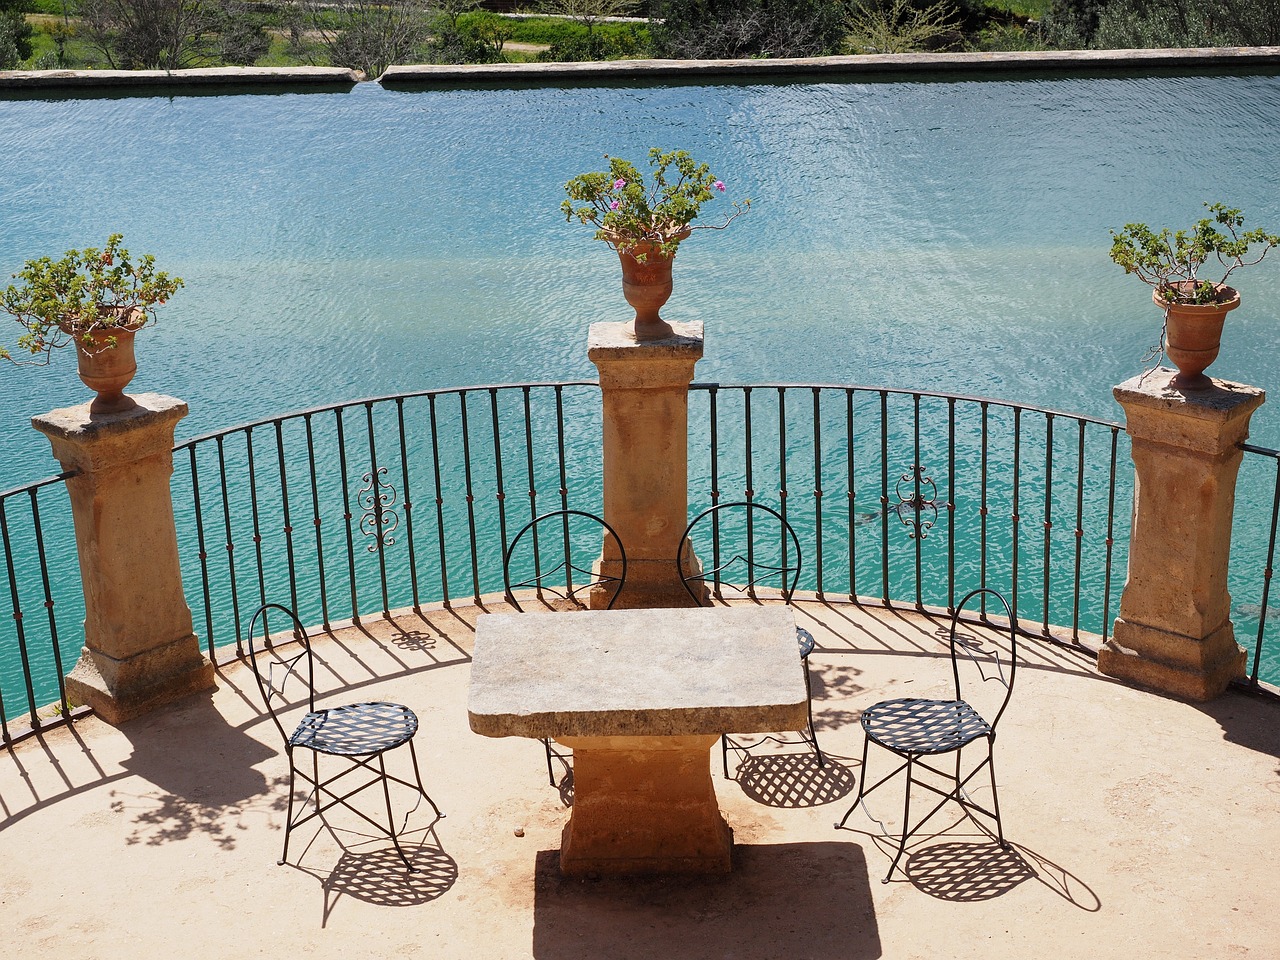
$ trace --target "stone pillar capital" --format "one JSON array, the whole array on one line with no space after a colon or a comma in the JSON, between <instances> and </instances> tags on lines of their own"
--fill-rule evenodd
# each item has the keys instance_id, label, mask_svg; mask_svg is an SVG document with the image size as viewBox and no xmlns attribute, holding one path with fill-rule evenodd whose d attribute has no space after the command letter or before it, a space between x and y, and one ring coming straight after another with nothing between
<instances>
[{"instance_id":1,"label":"stone pillar capital","mask_svg":"<svg viewBox=\"0 0 1280 960\"><path fill-rule=\"evenodd\" d=\"M588 357L597 367L602 388L645 389L673 386L686 387L691 382L695 364L704 354L703 323L697 321L686 323L670 323L675 333L672 337L655 341L637 341L630 322L604 322L592 324L589 331Z\"/></svg>"},{"instance_id":2,"label":"stone pillar capital","mask_svg":"<svg viewBox=\"0 0 1280 960\"><path fill-rule=\"evenodd\" d=\"M1114 387L1114 396L1124 409L1135 469L1135 496L1127 578L1112 636L1099 652L1098 663L1103 673L1192 700L1207 700L1221 693L1232 680L1244 673L1245 653L1234 640L1227 581L1236 478L1252 413L1266 399L1262 389L1216 379L1208 389L1184 392L1170 386L1174 371L1159 369Z\"/></svg>"},{"instance_id":3,"label":"stone pillar capital","mask_svg":"<svg viewBox=\"0 0 1280 960\"><path fill-rule=\"evenodd\" d=\"M1113 388L1113 395L1126 412L1126 431L1135 442L1158 444L1208 456L1220 456L1238 453L1238 445L1247 439L1250 416L1265 400L1265 391L1255 387L1216 379L1208 390L1182 392L1168 385L1176 372L1160 368L1145 377L1135 377Z\"/></svg>"},{"instance_id":4,"label":"stone pillar capital","mask_svg":"<svg viewBox=\"0 0 1280 960\"><path fill-rule=\"evenodd\" d=\"M90 403L59 409L32 418L32 426L49 438L55 457L65 470L86 473L96 473L159 454L168 455L172 450L176 425L189 411L185 401L157 394L133 395L137 404L135 408L118 414L96 415L90 413Z\"/></svg>"}]
</instances>

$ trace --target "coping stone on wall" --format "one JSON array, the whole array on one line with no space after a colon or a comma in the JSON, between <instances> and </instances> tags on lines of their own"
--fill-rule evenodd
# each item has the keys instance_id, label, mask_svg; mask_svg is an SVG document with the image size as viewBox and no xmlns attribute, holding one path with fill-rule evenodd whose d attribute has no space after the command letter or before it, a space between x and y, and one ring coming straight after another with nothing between
<instances>
[{"instance_id":1,"label":"coping stone on wall","mask_svg":"<svg viewBox=\"0 0 1280 960\"><path fill-rule=\"evenodd\" d=\"M711 76L767 79L787 75L874 76L882 74L1024 71L1049 72L1099 72L1155 68L1242 69L1280 65L1280 46L1254 47L1110 50L938 54L933 53L732 60L626 60L578 63L390 66L377 81L386 87L487 83L534 84L569 81L641 81L657 79L700 79Z\"/></svg>"},{"instance_id":2,"label":"coping stone on wall","mask_svg":"<svg viewBox=\"0 0 1280 960\"><path fill-rule=\"evenodd\" d=\"M353 86L363 78L362 74L347 68L333 67L300 66L296 67L232 67L198 68L171 71L159 70L64 70L42 71L0 71L0 90L107 89L122 87L150 87L165 88L242 86L247 87L276 85L287 86L323 85L345 87Z\"/></svg>"}]
</instances>

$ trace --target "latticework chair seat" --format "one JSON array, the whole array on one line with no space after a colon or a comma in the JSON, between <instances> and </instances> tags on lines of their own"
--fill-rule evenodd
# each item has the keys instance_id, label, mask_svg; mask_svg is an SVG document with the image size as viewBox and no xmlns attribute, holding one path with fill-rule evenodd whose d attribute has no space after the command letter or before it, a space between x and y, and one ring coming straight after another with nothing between
<instances>
[{"instance_id":1,"label":"latticework chair seat","mask_svg":"<svg viewBox=\"0 0 1280 960\"><path fill-rule=\"evenodd\" d=\"M914 698L901 698L877 703L863 712L861 722L865 732L872 741L893 752L904 755L934 755L952 752L978 739L991 735L991 726L964 700L938 700Z\"/></svg>"},{"instance_id":2,"label":"latticework chair seat","mask_svg":"<svg viewBox=\"0 0 1280 960\"><path fill-rule=\"evenodd\" d=\"M369 702L344 705L311 712L305 715L289 739L290 746L307 748L324 754L348 756L362 756L380 753L401 745L412 739L418 728L418 720L413 711L404 705L385 702Z\"/></svg>"}]
</instances>

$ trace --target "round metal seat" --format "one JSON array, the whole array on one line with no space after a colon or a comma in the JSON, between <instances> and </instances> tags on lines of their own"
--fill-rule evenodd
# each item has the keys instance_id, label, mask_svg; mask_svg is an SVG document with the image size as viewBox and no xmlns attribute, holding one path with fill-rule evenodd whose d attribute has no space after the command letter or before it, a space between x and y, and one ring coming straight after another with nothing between
<instances>
[{"instance_id":1,"label":"round metal seat","mask_svg":"<svg viewBox=\"0 0 1280 960\"><path fill-rule=\"evenodd\" d=\"M800 657L802 661L807 661L808 656L812 653L816 645L816 641L810 632L806 629L801 627L797 627L796 631Z\"/></svg>"},{"instance_id":2,"label":"round metal seat","mask_svg":"<svg viewBox=\"0 0 1280 960\"><path fill-rule=\"evenodd\" d=\"M404 705L385 702L367 702L339 706L307 713L290 738L288 743L331 755L360 756L381 753L409 741L418 730L418 721L414 712Z\"/></svg>"},{"instance_id":3,"label":"round metal seat","mask_svg":"<svg viewBox=\"0 0 1280 960\"><path fill-rule=\"evenodd\" d=\"M865 710L860 719L869 739L886 748L904 754L931 755L951 752L977 739L990 735L991 726L964 700L934 700L915 698L904 698L880 702Z\"/></svg>"}]
</instances>

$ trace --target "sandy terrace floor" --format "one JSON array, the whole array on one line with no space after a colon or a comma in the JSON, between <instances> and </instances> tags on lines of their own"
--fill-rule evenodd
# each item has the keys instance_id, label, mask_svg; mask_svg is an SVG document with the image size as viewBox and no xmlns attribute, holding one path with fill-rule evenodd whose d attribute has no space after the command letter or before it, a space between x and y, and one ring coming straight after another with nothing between
<instances>
[{"instance_id":1,"label":"sandy terrace floor","mask_svg":"<svg viewBox=\"0 0 1280 960\"><path fill-rule=\"evenodd\" d=\"M287 773L276 730L262 714L251 674L240 664L219 671L218 690L114 730L93 718L27 741L0 757L0 909L5 956L149 957L716 958L1219 958L1280 956L1280 705L1233 694L1198 708L1100 679L1087 655L1029 644L1010 710L1000 725L997 759L1010 853L1003 853L969 821L945 814L907 853L908 878L882 884L890 852L877 824L859 809L842 832L832 828L849 803L861 758L860 708L888 696L943 694L950 682L940 624L918 615L815 603L799 603L797 617L819 640L813 660L819 735L834 762L819 772L808 754L756 749L732 781L716 777L722 810L735 831L735 869L728 877L566 881L555 866L567 799L548 785L541 748L535 741L482 739L467 729L466 696L475 607L341 629L317 643L337 699L392 699L411 705L423 721L417 740L428 788L447 816L435 823L425 803L409 816L406 839L421 872L406 874L385 840L371 840L350 814L294 832L289 866L278 866ZM892 829L899 820L900 793L884 788L869 811ZM407 769L407 752L390 758Z\"/></svg>"}]
</instances>

